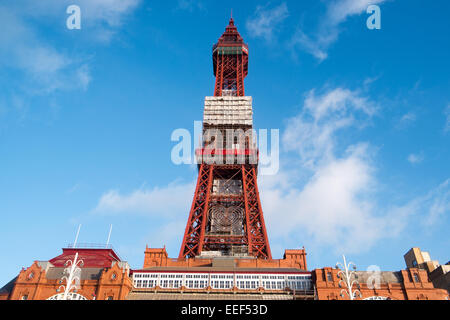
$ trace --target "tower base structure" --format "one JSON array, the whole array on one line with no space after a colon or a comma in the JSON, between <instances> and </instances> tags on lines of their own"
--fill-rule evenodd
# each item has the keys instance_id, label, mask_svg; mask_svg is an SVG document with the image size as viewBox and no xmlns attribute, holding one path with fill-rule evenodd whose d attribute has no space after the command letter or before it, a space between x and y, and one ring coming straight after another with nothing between
<instances>
[{"instance_id":1,"label":"tower base structure","mask_svg":"<svg viewBox=\"0 0 450 320\"><path fill-rule=\"evenodd\" d=\"M306 254L304 249L286 250L283 259L267 259L244 257L199 257L183 259L170 259L165 248L146 248L144 263L141 269L131 269L129 265L119 257L113 249L102 246L102 249L88 247L64 248L62 254L48 261L35 261L30 267L21 269L17 277L0 289L0 300L59 300L62 293L60 289L66 262L73 259L75 252L83 262L78 289L70 294L69 298L79 300L309 300L348 300L348 295L341 296L342 289L339 285L338 269L327 267L308 271L306 265ZM362 296L356 299L379 300L449 300L449 292L443 289L435 288L429 279L426 271L415 268L408 268L400 271L381 271L378 286L370 286L369 279L373 278L373 271L356 271L360 284Z\"/></svg>"},{"instance_id":2,"label":"tower base structure","mask_svg":"<svg viewBox=\"0 0 450 320\"><path fill-rule=\"evenodd\" d=\"M146 247L143 269L133 270L131 274L134 286L127 299L131 300L178 299L202 300L206 299L249 300L269 299L274 300L315 299L315 294L311 272L307 271L305 249L286 249L282 259L264 259L251 256L214 256L202 255L191 258L169 258L165 248L150 248Z\"/></svg>"}]
</instances>

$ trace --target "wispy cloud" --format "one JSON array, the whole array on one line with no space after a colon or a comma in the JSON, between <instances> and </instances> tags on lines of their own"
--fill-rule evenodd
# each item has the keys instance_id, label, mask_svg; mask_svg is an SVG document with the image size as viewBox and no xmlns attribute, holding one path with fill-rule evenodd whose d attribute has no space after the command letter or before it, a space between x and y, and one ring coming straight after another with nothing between
<instances>
[{"instance_id":1,"label":"wispy cloud","mask_svg":"<svg viewBox=\"0 0 450 320\"><path fill-rule=\"evenodd\" d=\"M199 0L178 0L178 4L177 8L181 10L188 10L186 11L192 12L197 9L202 10L205 8L203 2Z\"/></svg>"},{"instance_id":2,"label":"wispy cloud","mask_svg":"<svg viewBox=\"0 0 450 320\"><path fill-rule=\"evenodd\" d=\"M76 1L66 0L44 0L31 2L27 0L17 0L13 6L17 9L21 10L22 14L26 16L55 19L62 21L61 17L66 17L66 8L70 5L75 4L79 6L81 10L82 29L89 29L89 33L85 33L86 36L92 36L95 40L108 43L132 12L141 4L142 0L80 0ZM62 28L66 25L61 25Z\"/></svg>"},{"instance_id":3,"label":"wispy cloud","mask_svg":"<svg viewBox=\"0 0 450 320\"><path fill-rule=\"evenodd\" d=\"M417 211L422 210L425 214L425 224L428 226L433 225L440 221L444 218L448 218L450 215L450 179L448 179L432 190L424 197L420 198L416 201L417 205Z\"/></svg>"},{"instance_id":4,"label":"wispy cloud","mask_svg":"<svg viewBox=\"0 0 450 320\"><path fill-rule=\"evenodd\" d=\"M81 88L86 88L89 83L90 77L87 67L79 64L77 60L71 58L63 52L45 41L36 33L35 29L24 21L15 11L4 7L0 7L0 20L7 26L9 31L0 33L0 68L6 68L14 70L18 70L22 72L26 82L30 83L29 91L33 91L41 93L48 93L58 89ZM30 84L36 84L36 87Z\"/></svg>"},{"instance_id":5,"label":"wispy cloud","mask_svg":"<svg viewBox=\"0 0 450 320\"><path fill-rule=\"evenodd\" d=\"M299 28L294 34L290 44L292 48L296 49L298 48L312 55L320 61L325 60L328 56L328 49L339 37L341 30L341 25L349 18L353 16L363 14L369 5L380 4L387 0L335 0L327 3L327 7L325 13L320 19L316 30L313 34L308 34L303 30Z\"/></svg>"},{"instance_id":6,"label":"wispy cloud","mask_svg":"<svg viewBox=\"0 0 450 320\"><path fill-rule=\"evenodd\" d=\"M445 132L449 132L450 130L450 104L449 104L444 111L445 119L446 117L445 121L446 120L445 124L444 129Z\"/></svg>"},{"instance_id":7,"label":"wispy cloud","mask_svg":"<svg viewBox=\"0 0 450 320\"><path fill-rule=\"evenodd\" d=\"M110 190L101 195L96 207L92 211L93 215L112 216L120 215L133 216L138 215L147 218L155 227L153 231L145 237L145 242L153 246L169 245L172 250L178 250L174 247L180 243L182 234L188 218L190 205L193 198L195 187L195 183L184 183L176 181L164 187L160 187L146 188L145 186L128 193L123 193L117 190Z\"/></svg>"},{"instance_id":8,"label":"wispy cloud","mask_svg":"<svg viewBox=\"0 0 450 320\"><path fill-rule=\"evenodd\" d=\"M64 40L71 39L69 35L77 35L77 44L81 41L107 44L123 24L125 18L136 9L141 0L80 0L75 3L81 7L82 30L70 31L66 29L65 20L68 16L66 12L67 6L72 5L74 1L64 0L50 0L32 1L19 0L0 4L0 20L5 27L0 34L0 70L6 74L9 80L9 86L3 90L5 108L15 109L23 121L30 109L26 101L32 101L32 97L37 95L49 97L56 92L78 90L88 90L93 78L90 66L92 55L85 49L80 51L80 46L73 47ZM53 29L46 29L46 23L52 23ZM51 100L48 105L56 105ZM63 34L68 37L59 38Z\"/></svg>"},{"instance_id":9,"label":"wispy cloud","mask_svg":"<svg viewBox=\"0 0 450 320\"><path fill-rule=\"evenodd\" d=\"M417 118L417 116L414 112L410 111L403 115L402 116L399 121L397 125L397 128L401 129L405 128L409 126L415 122Z\"/></svg>"},{"instance_id":10,"label":"wispy cloud","mask_svg":"<svg viewBox=\"0 0 450 320\"><path fill-rule=\"evenodd\" d=\"M194 187L193 183L181 183L175 182L163 187L155 187L151 189L141 188L133 191L127 194L123 194L116 190L110 190L104 193L99 200L97 205L93 212L97 214L107 215L122 214L141 214L150 217L169 218L186 217L189 204L192 199Z\"/></svg>"},{"instance_id":11,"label":"wispy cloud","mask_svg":"<svg viewBox=\"0 0 450 320\"><path fill-rule=\"evenodd\" d=\"M407 159L408 161L409 162L414 165L414 164L418 164L422 162L423 162L424 158L423 154L413 154L415 153L408 155Z\"/></svg>"},{"instance_id":12,"label":"wispy cloud","mask_svg":"<svg viewBox=\"0 0 450 320\"><path fill-rule=\"evenodd\" d=\"M375 113L377 108L374 102L364 96L358 91L354 91L344 88L334 88L322 94L317 95L315 89L308 92L304 101L302 113L288 120L288 124L283 137L283 148L287 151L296 151L300 157L303 164L312 169L321 163L330 161L335 158L335 145L336 135L338 131L351 126L360 125L364 124L364 119L368 119Z\"/></svg>"},{"instance_id":13,"label":"wispy cloud","mask_svg":"<svg viewBox=\"0 0 450 320\"><path fill-rule=\"evenodd\" d=\"M448 179L430 190L424 195L413 198L406 205L402 206L407 209L409 216L415 216L415 220L420 229L426 231L426 230L439 222L445 223L443 220L450 218L450 179Z\"/></svg>"},{"instance_id":14,"label":"wispy cloud","mask_svg":"<svg viewBox=\"0 0 450 320\"><path fill-rule=\"evenodd\" d=\"M372 163L372 151L367 143L361 142L346 146L344 154L339 156L336 149L338 133L348 128L358 128L361 122L368 122L375 113L376 104L357 90L351 90L344 88L333 88L321 94L316 94L316 90L312 90L306 95L301 113L288 120L283 139L283 150L293 152L294 155L284 154L295 163L295 167L285 167L285 171L276 176L261 178L261 192L264 209L272 234L277 240L287 237L298 240L299 230L308 236L315 245L330 247L348 252L358 252L368 248L380 237L387 225L386 221L377 215L374 209L375 205L371 196L377 183L374 173L375 169ZM300 173L306 171L312 173L307 177ZM355 241L349 239L360 239Z\"/></svg>"},{"instance_id":15,"label":"wispy cloud","mask_svg":"<svg viewBox=\"0 0 450 320\"><path fill-rule=\"evenodd\" d=\"M246 23L247 30L250 36L257 38L262 38L269 42L273 41L274 34L278 28L281 23L288 17L289 13L287 5L283 1L280 5L270 9L265 6L258 6L253 17L249 18Z\"/></svg>"},{"instance_id":16,"label":"wispy cloud","mask_svg":"<svg viewBox=\"0 0 450 320\"><path fill-rule=\"evenodd\" d=\"M414 197L402 203L379 201L377 196L381 189L382 183L378 180L375 147L366 142L352 139L345 144L337 137L347 129L355 130L369 124L372 117L378 112L377 103L357 90L351 90L343 88L332 88L321 94L315 94L316 90L312 90L306 95L301 113L288 120L282 141L283 157L287 163L278 175L260 177L260 187L263 206L269 229L275 243L292 242L301 243L308 239L310 245L340 252L358 253L367 251L380 240L399 236L412 221L411 216L421 216L429 222L448 211L448 182L436 187L424 196ZM345 150L344 154L338 150Z\"/></svg>"}]
</instances>

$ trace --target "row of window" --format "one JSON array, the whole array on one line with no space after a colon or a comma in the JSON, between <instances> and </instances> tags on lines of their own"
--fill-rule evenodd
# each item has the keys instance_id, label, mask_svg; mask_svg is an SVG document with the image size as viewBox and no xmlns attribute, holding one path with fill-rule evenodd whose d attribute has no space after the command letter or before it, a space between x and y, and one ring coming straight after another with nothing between
<instances>
[{"instance_id":1,"label":"row of window","mask_svg":"<svg viewBox=\"0 0 450 320\"><path fill-rule=\"evenodd\" d=\"M287 287L293 290L309 290L312 288L310 275L297 275L293 276L273 275L244 275L216 274L211 275L205 274L161 274L133 273L134 285L137 288L153 288L157 286L163 288L176 289L184 286L189 289L203 289L209 286L214 289L230 289L235 286L240 289L254 290L262 287L267 290L283 290Z\"/></svg>"},{"instance_id":2,"label":"row of window","mask_svg":"<svg viewBox=\"0 0 450 320\"><path fill-rule=\"evenodd\" d=\"M160 273L134 273L133 275L134 279L145 278L182 278L207 279L210 277L212 279L234 279L236 276L236 279L268 279L275 280L273 279L284 280L304 280L311 279L311 275L307 274L295 275L296 276L274 275L248 275L236 274L238 275L230 274L210 274L212 275L204 274L182 274L172 273L168 274Z\"/></svg>"}]
</instances>

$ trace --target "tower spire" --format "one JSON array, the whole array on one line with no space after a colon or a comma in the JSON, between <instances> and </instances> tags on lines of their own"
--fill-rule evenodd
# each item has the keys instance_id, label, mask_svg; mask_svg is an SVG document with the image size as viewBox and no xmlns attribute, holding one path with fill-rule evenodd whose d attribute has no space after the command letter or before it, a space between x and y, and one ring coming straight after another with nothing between
<instances>
[{"instance_id":1,"label":"tower spire","mask_svg":"<svg viewBox=\"0 0 450 320\"><path fill-rule=\"evenodd\" d=\"M221 96L225 95L230 96L245 96L244 83L244 79L247 75L248 71L248 47L239 33L232 17L232 12L229 23L224 32L217 42L213 47L213 62L214 74L216 77L214 96Z\"/></svg>"}]
</instances>

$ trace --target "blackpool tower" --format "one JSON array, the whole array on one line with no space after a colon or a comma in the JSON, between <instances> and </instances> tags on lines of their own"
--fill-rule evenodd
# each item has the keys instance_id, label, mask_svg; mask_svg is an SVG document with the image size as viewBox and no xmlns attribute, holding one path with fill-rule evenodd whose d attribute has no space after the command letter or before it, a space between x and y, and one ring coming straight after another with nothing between
<instances>
[{"instance_id":1,"label":"blackpool tower","mask_svg":"<svg viewBox=\"0 0 450 320\"><path fill-rule=\"evenodd\" d=\"M258 152L253 124L252 97L245 96L244 79L248 73L248 46L244 42L231 18L225 31L213 48L213 70L215 78L214 96L205 98L203 121L203 133L200 147L195 151L199 170L198 178L180 252L179 258L230 256L237 257L253 257L272 260L257 184Z\"/></svg>"}]
</instances>

